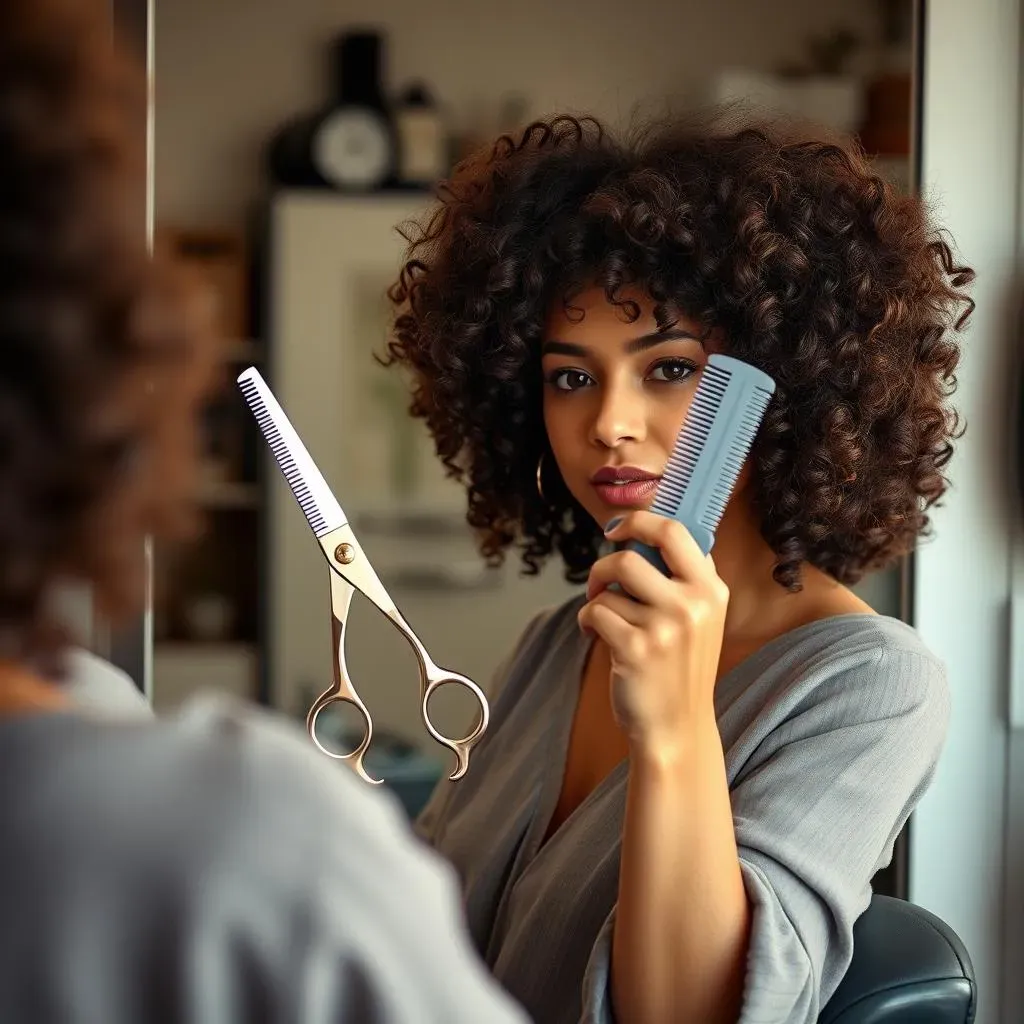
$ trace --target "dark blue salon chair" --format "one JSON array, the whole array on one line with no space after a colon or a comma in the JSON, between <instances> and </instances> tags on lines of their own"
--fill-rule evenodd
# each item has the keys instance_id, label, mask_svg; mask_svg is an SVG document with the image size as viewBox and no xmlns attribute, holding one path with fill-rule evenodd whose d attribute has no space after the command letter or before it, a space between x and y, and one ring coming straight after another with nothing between
<instances>
[{"instance_id":1,"label":"dark blue salon chair","mask_svg":"<svg viewBox=\"0 0 1024 1024\"><path fill-rule=\"evenodd\" d=\"M909 902L877 894L854 927L854 956L847 975L819 1017L819 1024L974 1024L978 996L973 966L966 948L952 929L932 913Z\"/></svg>"}]
</instances>

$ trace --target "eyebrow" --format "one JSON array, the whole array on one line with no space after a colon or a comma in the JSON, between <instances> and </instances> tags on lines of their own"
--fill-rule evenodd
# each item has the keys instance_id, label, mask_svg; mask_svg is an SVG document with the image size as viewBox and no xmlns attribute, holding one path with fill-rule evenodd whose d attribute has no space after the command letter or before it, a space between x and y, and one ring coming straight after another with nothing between
<instances>
[{"instance_id":1,"label":"eyebrow","mask_svg":"<svg viewBox=\"0 0 1024 1024\"><path fill-rule=\"evenodd\" d=\"M624 344L624 349L627 354L634 354L672 340L690 340L698 342L703 347L703 339L689 331L681 328L671 328L667 330L651 332L629 340ZM585 345L553 339L545 341L542 346L542 354L556 354L569 356L584 357L591 354L591 350Z\"/></svg>"}]
</instances>

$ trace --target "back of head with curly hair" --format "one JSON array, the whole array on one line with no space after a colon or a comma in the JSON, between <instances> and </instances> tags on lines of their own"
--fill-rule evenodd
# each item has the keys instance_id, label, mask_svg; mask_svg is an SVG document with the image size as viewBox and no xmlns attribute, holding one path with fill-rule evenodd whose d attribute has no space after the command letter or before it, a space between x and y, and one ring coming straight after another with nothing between
<instances>
[{"instance_id":1,"label":"back of head with curly hair","mask_svg":"<svg viewBox=\"0 0 1024 1024\"><path fill-rule=\"evenodd\" d=\"M211 348L200 308L189 300L189 288L172 270L147 256L143 216L145 86L140 72L114 49L108 5L97 0L6 0L0 13L0 660L31 663L57 673L66 636L50 613L53 587L66 577L90 581L99 608L113 617L130 610L142 592L144 535L174 533L190 524L194 407L205 386Z\"/></svg>"},{"instance_id":2,"label":"back of head with curly hair","mask_svg":"<svg viewBox=\"0 0 1024 1024\"><path fill-rule=\"evenodd\" d=\"M924 203L886 184L854 147L807 134L795 125L717 111L657 125L617 140L593 120L562 117L533 125L458 168L426 221L408 228L409 258L389 295L398 310L386 360L413 371L412 414L425 418L447 470L468 484L468 522L480 532L482 553L494 564L518 541L529 572L557 549L572 581L584 578L597 553L601 532L558 480L538 495L534 476L545 445L539 341L551 305L596 284L632 318L639 312L620 296L629 284L651 296L659 323L669 324L675 310L722 334L727 352L761 367L777 381L777 392L752 452L752 496L763 536L776 554L775 580L789 590L800 587L800 564L808 562L846 584L906 553L928 526L928 510L948 486L944 472L959 425L949 403L960 353L952 334L964 327L973 305L964 292L974 273L956 264L949 246L931 227Z\"/></svg>"}]
</instances>

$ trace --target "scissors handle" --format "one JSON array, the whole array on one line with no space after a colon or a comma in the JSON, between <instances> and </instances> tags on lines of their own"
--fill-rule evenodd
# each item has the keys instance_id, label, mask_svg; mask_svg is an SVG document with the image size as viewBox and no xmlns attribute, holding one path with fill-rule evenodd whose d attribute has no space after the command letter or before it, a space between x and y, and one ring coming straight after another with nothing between
<instances>
[{"instance_id":1,"label":"scissors handle","mask_svg":"<svg viewBox=\"0 0 1024 1024\"><path fill-rule=\"evenodd\" d=\"M456 757L456 766L449 779L460 779L468 769L470 753L485 732L489 722L489 705L486 697L478 685L467 677L438 667L431 659L424 645L402 614L374 570L348 523L318 538L332 571L332 587L344 587L350 602L353 589L357 589L387 617L412 647L419 667L421 687L421 717L427 730L435 741L452 751ZM467 688L479 704L480 712L477 724L467 737L457 738L447 737L434 726L429 717L428 703L431 696L442 686L452 684ZM342 643L337 660L342 675L348 679L345 667L342 635ZM346 603L340 614L345 618L348 607ZM335 596L336 607L340 604Z\"/></svg>"},{"instance_id":2,"label":"scissors handle","mask_svg":"<svg viewBox=\"0 0 1024 1024\"><path fill-rule=\"evenodd\" d=\"M355 689L348 671L345 655L345 629L353 592L352 586L331 571L332 627L332 640L334 647L334 680L332 686L318 696L307 713L306 724L307 730L316 747L326 755L346 763L365 781L379 785L383 780L372 778L364 768L363 758L371 743L373 731L372 719L367 708ZM336 703L341 703L355 708L361 714L364 724L363 737L359 744L348 753L339 753L328 748L321 740L316 731L320 713Z\"/></svg>"},{"instance_id":3,"label":"scissors handle","mask_svg":"<svg viewBox=\"0 0 1024 1024\"><path fill-rule=\"evenodd\" d=\"M435 741L452 751L456 758L456 768L449 778L454 781L465 775L469 765L470 754L487 729L489 721L489 703L481 688L468 677L439 668L428 662L421 702L421 717L426 728ZM479 706L479 710L476 724L467 736L459 738L448 737L435 727L431 720L429 712L429 700L444 685L456 685L469 690Z\"/></svg>"},{"instance_id":4,"label":"scissors handle","mask_svg":"<svg viewBox=\"0 0 1024 1024\"><path fill-rule=\"evenodd\" d=\"M321 752L328 756L347 763L363 780L372 784L380 784L382 780L371 777L364 768L363 759L372 739L372 721L366 708L356 694L340 694L333 687L319 695L310 708L306 720L307 730L313 742ZM329 749L320 739L317 733L317 725L319 714L338 701L357 708L362 715L365 723L363 738L357 747L350 752L342 753Z\"/></svg>"}]
</instances>

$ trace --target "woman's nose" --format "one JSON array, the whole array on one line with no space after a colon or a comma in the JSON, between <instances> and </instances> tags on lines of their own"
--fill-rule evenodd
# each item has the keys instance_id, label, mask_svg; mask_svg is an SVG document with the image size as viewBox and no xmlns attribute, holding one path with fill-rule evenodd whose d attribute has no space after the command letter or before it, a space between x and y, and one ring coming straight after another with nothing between
<instances>
[{"instance_id":1,"label":"woman's nose","mask_svg":"<svg viewBox=\"0 0 1024 1024\"><path fill-rule=\"evenodd\" d=\"M591 428L591 440L608 448L614 448L628 441L643 441L646 435L646 419L643 399L631 385L624 383L600 388L597 407Z\"/></svg>"}]
</instances>

